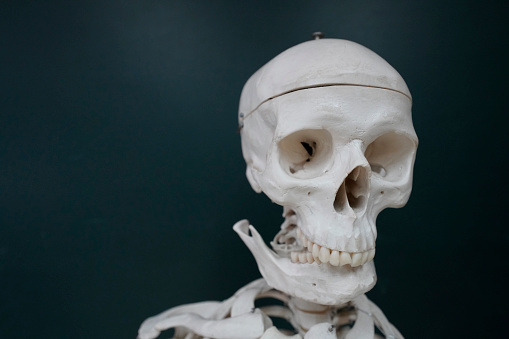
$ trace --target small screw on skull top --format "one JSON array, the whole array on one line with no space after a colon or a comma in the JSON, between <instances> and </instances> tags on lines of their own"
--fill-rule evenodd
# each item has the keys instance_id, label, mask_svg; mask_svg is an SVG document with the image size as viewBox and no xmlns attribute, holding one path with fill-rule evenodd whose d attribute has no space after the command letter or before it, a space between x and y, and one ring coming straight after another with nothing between
<instances>
[{"instance_id":1,"label":"small screw on skull top","mask_svg":"<svg viewBox=\"0 0 509 339\"><path fill-rule=\"evenodd\" d=\"M316 32L312 33L312 36L314 40L318 40L324 38L324 33L320 32Z\"/></svg>"}]
</instances>

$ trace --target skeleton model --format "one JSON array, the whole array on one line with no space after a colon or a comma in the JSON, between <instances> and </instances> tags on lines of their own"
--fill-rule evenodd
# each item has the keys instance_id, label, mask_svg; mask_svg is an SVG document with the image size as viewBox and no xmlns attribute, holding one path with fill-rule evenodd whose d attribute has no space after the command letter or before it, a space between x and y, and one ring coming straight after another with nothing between
<instances>
[{"instance_id":1,"label":"skeleton model","mask_svg":"<svg viewBox=\"0 0 509 339\"><path fill-rule=\"evenodd\" d=\"M245 85L240 99L239 120L243 154L247 164L247 177L255 192L263 192L274 202L282 206L285 219L269 249L255 228L246 220L240 221L233 227L255 257L263 278L250 283L224 302L204 302L176 307L146 320L139 330L139 339L156 338L162 330L175 328L175 338L380 338L403 338L387 320L379 308L363 295L377 283L374 264L377 215L386 207L402 207L407 201L411 191L413 165L418 141L411 119L411 95L402 77L382 58L367 48L350 41L335 39L315 39L290 48L273 59L254 74ZM278 329L272 323L273 318L283 318L294 327L294 331ZM254 305L257 299L269 299L267 306Z\"/></svg>"}]
</instances>

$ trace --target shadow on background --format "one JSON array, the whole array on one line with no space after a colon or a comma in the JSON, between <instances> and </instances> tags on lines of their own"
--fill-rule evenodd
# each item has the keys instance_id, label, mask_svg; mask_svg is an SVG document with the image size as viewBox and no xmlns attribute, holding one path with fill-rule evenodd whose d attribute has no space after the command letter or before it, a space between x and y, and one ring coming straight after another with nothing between
<instances>
[{"instance_id":1,"label":"shadow on background","mask_svg":"<svg viewBox=\"0 0 509 339\"><path fill-rule=\"evenodd\" d=\"M405 209L385 211L379 216L376 265L380 281L369 295L407 338L497 337L506 332L507 275L509 232L502 217L506 208L507 173L507 28L504 2L427 1L299 2L226 2L128 1L43 3L22 0L2 3L0 13L0 101L0 338L135 338L139 324L147 317L182 303L224 299L259 275L254 259L230 227L239 219L248 218L267 240L273 237L282 221L281 210L264 196L253 193L247 182L236 126L237 105L242 87L250 75L279 52L310 38L311 33L320 29L329 37L353 40L380 54L403 75L414 98L414 122L420 141L414 176L414 191Z\"/></svg>"}]
</instances>

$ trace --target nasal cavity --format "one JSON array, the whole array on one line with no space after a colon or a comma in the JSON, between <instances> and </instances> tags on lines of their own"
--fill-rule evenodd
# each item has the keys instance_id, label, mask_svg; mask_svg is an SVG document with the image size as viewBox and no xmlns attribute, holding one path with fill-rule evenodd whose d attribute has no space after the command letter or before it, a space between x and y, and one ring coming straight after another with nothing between
<instances>
[{"instance_id":1,"label":"nasal cavity","mask_svg":"<svg viewBox=\"0 0 509 339\"><path fill-rule=\"evenodd\" d=\"M368 189L368 181L367 172L365 167L357 166L350 172L341 185L338 190L334 202L334 207L337 212L340 212L349 207L356 212L358 212L365 208Z\"/></svg>"}]
</instances>

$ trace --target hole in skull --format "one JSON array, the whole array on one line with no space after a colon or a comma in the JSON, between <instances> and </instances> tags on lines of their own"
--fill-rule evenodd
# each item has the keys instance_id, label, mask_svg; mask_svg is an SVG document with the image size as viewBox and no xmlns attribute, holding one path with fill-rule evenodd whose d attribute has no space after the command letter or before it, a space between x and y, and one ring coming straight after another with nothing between
<instances>
[{"instance_id":1,"label":"hole in skull","mask_svg":"<svg viewBox=\"0 0 509 339\"><path fill-rule=\"evenodd\" d=\"M305 153L303 151L302 153L304 156L300 163L294 163L292 167L289 168L290 173L294 174L296 172L302 169L304 165L305 162L309 163L312 159L315 152L316 146L316 142L303 142L305 141L301 142L300 143L304 149Z\"/></svg>"},{"instance_id":2,"label":"hole in skull","mask_svg":"<svg viewBox=\"0 0 509 339\"><path fill-rule=\"evenodd\" d=\"M286 172L299 178L310 178L321 174L326 167L331 158L332 146L332 138L329 132L325 130L301 130L290 134L281 139L278 144L279 152L279 162Z\"/></svg>"},{"instance_id":3,"label":"hole in skull","mask_svg":"<svg viewBox=\"0 0 509 339\"><path fill-rule=\"evenodd\" d=\"M313 146L309 145L311 144L307 142L301 142L301 144L309 155L311 157L312 157L314 153L314 149L316 148L316 142L313 142L312 144ZM305 161L310 161L310 158L309 158Z\"/></svg>"},{"instance_id":4,"label":"hole in skull","mask_svg":"<svg viewBox=\"0 0 509 339\"><path fill-rule=\"evenodd\" d=\"M380 165L376 164L372 163L374 164L371 164L371 170L374 172L379 174L380 176L385 177L386 175L386 171L384 167Z\"/></svg>"},{"instance_id":5,"label":"hole in skull","mask_svg":"<svg viewBox=\"0 0 509 339\"><path fill-rule=\"evenodd\" d=\"M334 201L334 209L338 212L342 211L345 207L347 199L346 197L345 182L345 180L341 185L339 189L336 194L336 197Z\"/></svg>"},{"instance_id":6,"label":"hole in skull","mask_svg":"<svg viewBox=\"0 0 509 339\"><path fill-rule=\"evenodd\" d=\"M368 145L365 152L365 156L369 163L372 171L375 177L384 178L382 180L396 182L402 179L408 178L411 173L412 165L417 141L407 136L394 132L390 132L380 136Z\"/></svg>"},{"instance_id":7,"label":"hole in skull","mask_svg":"<svg viewBox=\"0 0 509 339\"><path fill-rule=\"evenodd\" d=\"M366 196L368 188L368 183L367 172L365 168L357 165L348 175L341 185L336 194L336 197L334 201L334 207L337 212L343 211L347 205L355 211L358 211L365 207Z\"/></svg>"}]
</instances>

